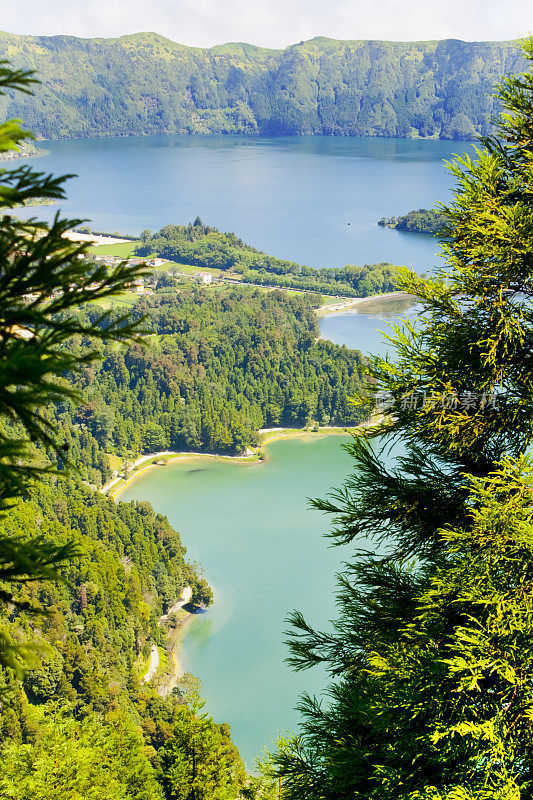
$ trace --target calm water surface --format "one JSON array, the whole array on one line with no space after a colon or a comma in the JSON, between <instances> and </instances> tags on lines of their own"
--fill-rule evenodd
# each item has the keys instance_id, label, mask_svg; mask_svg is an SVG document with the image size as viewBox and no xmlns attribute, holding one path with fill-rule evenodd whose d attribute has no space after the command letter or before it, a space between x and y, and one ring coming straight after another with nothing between
<instances>
[{"instance_id":1,"label":"calm water surface","mask_svg":"<svg viewBox=\"0 0 533 800\"><path fill-rule=\"evenodd\" d=\"M79 176L70 182L64 212L72 217L90 218L94 229L137 234L145 228L156 230L168 223L186 223L199 214L205 221L224 230L235 231L245 241L273 255L318 267L383 262L412 265L421 270L432 268L436 261L437 244L431 237L381 228L376 223L383 216L401 215L414 208L429 207L448 198L451 181L442 164L456 153L473 149L466 143L373 138L305 137L272 138L223 136L217 137L150 136L144 137L45 142L49 156L31 160L35 168L59 174L74 173ZM58 208L22 209L19 215L49 218Z\"/></svg>"},{"instance_id":2,"label":"calm water surface","mask_svg":"<svg viewBox=\"0 0 533 800\"><path fill-rule=\"evenodd\" d=\"M187 547L189 557L200 562L215 590L215 604L205 615L194 620L187 630L180 658L184 667L200 677L209 712L219 721L230 721L234 740L250 767L263 746L270 745L280 729L294 730L299 719L294 707L301 691L318 692L324 684L324 674L318 670L296 674L283 662L287 655L283 633L287 614L295 608L304 612L312 623L322 627L333 615L334 577L347 553L329 546L323 536L329 523L321 513L309 510L307 498L324 495L329 488L342 482L350 467L350 457L340 446L345 437L326 437L319 439L308 438L278 441L268 447L269 461L251 465L190 460L153 471L125 490L120 500L148 499L159 512L166 514Z\"/></svg>"},{"instance_id":3,"label":"calm water surface","mask_svg":"<svg viewBox=\"0 0 533 800\"><path fill-rule=\"evenodd\" d=\"M394 325L404 318L414 320L419 312L419 304L413 304L411 300L404 300L363 303L357 306L357 309L325 317L319 321L320 332L322 337L330 340L337 344L357 349L366 354L384 354L387 350L387 340L384 336L394 334Z\"/></svg>"}]
</instances>

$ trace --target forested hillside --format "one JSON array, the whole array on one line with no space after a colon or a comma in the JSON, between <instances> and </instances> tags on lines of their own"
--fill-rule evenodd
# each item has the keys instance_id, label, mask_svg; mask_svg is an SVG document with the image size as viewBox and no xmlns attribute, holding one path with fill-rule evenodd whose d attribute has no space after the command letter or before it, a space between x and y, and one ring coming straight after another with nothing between
<instances>
[{"instance_id":1,"label":"forested hillside","mask_svg":"<svg viewBox=\"0 0 533 800\"><path fill-rule=\"evenodd\" d=\"M161 615L187 584L193 586L193 601L210 603L211 591L194 566L186 562L180 537L148 503L116 503L84 486L76 476L42 481L2 519L2 535L26 540L39 535L51 546L73 542L79 554L59 571L63 582L37 581L22 586L15 598L18 604L3 609L0 632L3 641L27 648L29 665L19 683L12 669L0 668L0 796L20 800L49 797L52 784L59 796L86 796L127 800L159 800L172 796L172 772L180 769L180 785L188 785L187 766L191 750L196 748L198 786L211 785L216 774L219 788L212 797L234 799L248 779L238 752L230 740L229 727L200 715L194 681L163 699L151 686L140 683L152 645L164 646L167 630L157 624Z\"/></svg>"},{"instance_id":2,"label":"forested hillside","mask_svg":"<svg viewBox=\"0 0 533 800\"><path fill-rule=\"evenodd\" d=\"M210 591L205 581L199 581L195 567L186 562L180 538L164 517L155 513L148 503L116 503L84 486L75 476L37 484L30 499L21 500L2 522L4 533L14 536L44 535L48 541L59 543L74 540L81 556L61 570L65 583L34 583L21 590L18 600L49 610L45 617L31 617L22 609L13 609L2 630L16 641L47 642L50 649L39 653L36 669L29 671L24 680L24 687L31 702L39 704L56 697L79 701L99 711L111 706L118 694L123 693L127 701L129 691L138 686L140 659L143 664L150 651L150 640L162 645L165 631L156 624L167 605L179 597L184 587L192 583L196 600L209 602Z\"/></svg>"},{"instance_id":3,"label":"forested hillside","mask_svg":"<svg viewBox=\"0 0 533 800\"><path fill-rule=\"evenodd\" d=\"M110 456L126 458L148 451L171 448L240 452L247 444L256 442L256 430L263 425L304 424L313 418L325 423L352 424L359 414L346 400L360 386L361 355L319 339L314 310L318 297L309 294L296 296L245 287L162 287L154 294L139 298L130 311L134 320L146 314L146 346L104 343L100 361L86 364L80 373L66 376L82 393L86 404L79 406L67 400L48 406L44 414L59 430L66 458L79 469L79 476L43 447L37 448L42 461L47 453L63 474L44 478L3 517L3 533L16 538L41 536L52 546L73 542L80 555L59 570L64 583L37 581L22 587L16 598L22 605L11 605L3 615L0 636L8 643L40 646L20 684L10 669L0 669L0 795L30 800L53 780L59 793L75 790L83 797L91 790L105 800L156 800L179 797L184 786L198 785L207 800L271 797L269 788L247 775L228 728L199 713L198 696L184 685L165 699L140 682L152 644L164 646L167 629L158 625L159 618L187 584L193 588L193 602L210 604L212 592L195 564L187 563L179 534L147 503L116 503L93 489L110 477ZM89 303L74 313L81 327L98 326L102 308ZM78 360L92 344L81 335L64 346ZM29 610L46 608L46 615Z\"/></svg>"},{"instance_id":4,"label":"forested hillside","mask_svg":"<svg viewBox=\"0 0 533 800\"><path fill-rule=\"evenodd\" d=\"M77 463L84 478L96 486L106 482L112 476L107 454L117 454L122 460L161 450L190 450L236 454L257 443L258 428L282 425L301 427L314 420L322 424L354 425L361 414L346 401L361 386L361 353L319 339L314 307L318 298L308 295L293 296L249 288L220 286L215 288L160 289L156 294L140 298L132 310L133 317L146 314L147 346L118 350L113 344L103 348L101 363L88 365L79 376L71 376L72 383L82 391L87 405L78 407L66 402L48 411L59 423L72 460ZM98 310L88 306L80 312L87 320L97 318ZM70 346L81 354L86 344L81 340Z\"/></svg>"},{"instance_id":5,"label":"forested hillside","mask_svg":"<svg viewBox=\"0 0 533 800\"><path fill-rule=\"evenodd\" d=\"M206 49L182 46L154 33L142 33L114 39L82 39L64 36L36 37L0 33L0 58L8 58L16 67L37 68L42 84L33 96L6 96L0 100L0 117L20 117L37 134L46 138L175 133L239 133L273 135L305 134L408 137L415 136L465 140L488 132L495 107L491 90L501 74L518 71L523 65L516 42L467 42L452 40L420 42L338 41L320 37L279 50L269 50L237 42Z\"/></svg>"}]
</instances>

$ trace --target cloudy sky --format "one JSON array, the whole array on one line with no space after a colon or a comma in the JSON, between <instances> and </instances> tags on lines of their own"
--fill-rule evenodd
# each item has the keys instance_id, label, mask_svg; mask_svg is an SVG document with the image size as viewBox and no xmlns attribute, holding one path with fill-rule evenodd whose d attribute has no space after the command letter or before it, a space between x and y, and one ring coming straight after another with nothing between
<instances>
[{"instance_id":1,"label":"cloudy sky","mask_svg":"<svg viewBox=\"0 0 533 800\"><path fill-rule=\"evenodd\" d=\"M519 38L533 32L533 5L531 0L230 0L48 0L27 0L23 3L11 3L1 0L2 10L0 25L3 30L18 33L47 35L66 34L81 36L114 36L141 31L155 31L180 43L203 46L230 41L245 41L269 47L280 47L318 35L349 39L384 39L407 40L458 38L470 40Z\"/></svg>"}]
</instances>

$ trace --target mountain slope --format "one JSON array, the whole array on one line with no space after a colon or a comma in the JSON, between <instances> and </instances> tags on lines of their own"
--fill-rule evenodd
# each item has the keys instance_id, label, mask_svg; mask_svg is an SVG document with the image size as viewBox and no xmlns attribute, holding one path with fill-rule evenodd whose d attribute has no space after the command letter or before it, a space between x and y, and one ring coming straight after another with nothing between
<instances>
[{"instance_id":1,"label":"mountain slope","mask_svg":"<svg viewBox=\"0 0 533 800\"><path fill-rule=\"evenodd\" d=\"M21 117L29 128L46 138L177 133L237 133L279 135L433 136L439 138L467 139L488 132L495 107L490 92L503 73L524 69L517 42L465 42L454 40L420 42L340 41L319 37L277 51L242 43L231 43L205 49L183 46L150 32L109 39L82 39L68 36L36 37L0 33L0 58L7 58L16 66L36 69L43 83L32 97L0 98L1 117Z\"/></svg>"}]
</instances>

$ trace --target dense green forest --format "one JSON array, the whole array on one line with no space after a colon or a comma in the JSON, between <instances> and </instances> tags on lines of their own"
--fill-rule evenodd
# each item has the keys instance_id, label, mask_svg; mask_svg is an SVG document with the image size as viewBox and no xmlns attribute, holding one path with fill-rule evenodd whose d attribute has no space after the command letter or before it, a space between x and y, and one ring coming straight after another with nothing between
<instances>
[{"instance_id":1,"label":"dense green forest","mask_svg":"<svg viewBox=\"0 0 533 800\"><path fill-rule=\"evenodd\" d=\"M341 268L325 268L317 269L268 255L246 244L233 233L223 233L203 223L199 217L194 222L187 225L168 225L154 234L144 230L142 237L143 241L135 249L136 256L149 257L155 255L185 264L239 274L244 282L260 285L284 287L340 296L367 296L396 290L399 274L397 268L389 263L383 263L363 266L347 265Z\"/></svg>"},{"instance_id":2,"label":"dense green forest","mask_svg":"<svg viewBox=\"0 0 533 800\"><path fill-rule=\"evenodd\" d=\"M148 134L227 133L278 135L308 134L469 139L489 131L491 118L497 107L492 96L493 86L502 73L517 71L524 64L515 42L467 42L453 40L419 42L339 41L320 37L279 50L270 50L236 42L206 49L183 46L154 33L141 33L113 39L81 39L69 36L37 37L0 33L0 58L9 58L16 67L37 69L42 83L34 97L10 96L0 99L0 116L23 118L34 132L46 138Z\"/></svg>"},{"instance_id":3,"label":"dense green forest","mask_svg":"<svg viewBox=\"0 0 533 800\"><path fill-rule=\"evenodd\" d=\"M52 777L60 795L74 785L82 795L92 787L101 797L146 800L186 798L196 780L205 800L270 797L268 785L247 775L227 727L202 714L194 680L187 679L167 698L139 683L151 645L164 646L167 631L157 620L187 584L193 587L193 603L211 603L211 590L195 564L187 563L179 535L147 502L115 503L94 489L110 477L109 453L128 458L146 451L174 448L238 452L256 440L256 430L263 425L304 425L312 418L324 423L354 424L360 414L347 404L347 395L360 388L361 354L319 339L314 311L318 298L310 294L295 296L245 287L160 287L154 295L139 298L130 313L134 320L146 315L146 345L103 343L100 360L83 365L80 373L67 375L71 384L82 391L85 403L80 406L67 399L46 407L46 418L58 428L69 467L53 451L39 447L40 459L51 458L63 474L42 479L3 519L4 534L17 538L40 535L55 546L72 541L80 555L59 570L62 582L37 581L22 587L15 599L22 604L3 614L0 635L9 643L39 647L20 684L11 669L0 669L0 694L4 697L0 720L0 793L18 800L45 800ZM73 312L84 329L103 324L97 302ZM82 334L64 343L68 355L80 360L92 344ZM30 612L33 607L47 609L46 614Z\"/></svg>"},{"instance_id":4,"label":"dense green forest","mask_svg":"<svg viewBox=\"0 0 533 800\"><path fill-rule=\"evenodd\" d=\"M444 213L440 211L432 209L420 209L413 210L404 215L387 219L383 218L377 222L379 225L405 231L422 233L434 235L442 231L446 223L446 219Z\"/></svg>"},{"instance_id":5,"label":"dense green forest","mask_svg":"<svg viewBox=\"0 0 533 800\"><path fill-rule=\"evenodd\" d=\"M46 641L50 648L39 655L39 666L25 675L24 686L31 701L40 704L57 696L73 702L81 701L95 709L109 708L118 694L138 685L139 675L135 676L135 662L149 654L150 640L162 646L165 632L157 623L167 606L178 598L186 585L193 585L194 602L211 602L211 592L204 579L199 578L195 566L186 562L180 537L171 527L165 517L155 513L148 503L117 503L85 486L76 475L38 483L28 499L21 500L3 521L3 530L13 536L41 535L54 542L74 541L83 557L62 568L61 573L64 582L31 584L19 593L18 600L49 610L44 617L33 619L23 609L13 610L4 626L4 631L15 640Z\"/></svg>"},{"instance_id":6,"label":"dense green forest","mask_svg":"<svg viewBox=\"0 0 533 800\"><path fill-rule=\"evenodd\" d=\"M75 475L38 483L29 498L20 501L2 521L3 535L24 539L41 534L49 544L75 543L79 556L60 570L61 582L39 581L24 586L15 596L18 604L2 615L0 633L7 641L34 650L20 684L11 669L0 669L0 795L7 798L46 800L53 785L61 797L82 796L147 800L180 797L179 787L171 788L166 774L181 769L181 788L191 787L186 768L195 735L200 776L204 787L216 773L218 793L205 797L233 799L249 780L226 725L218 725L199 712L195 681L188 677L165 699L150 686L140 684L152 643L164 647L167 629L158 625L158 619L187 584L193 586L193 602L211 602L211 590L194 565L185 562L185 548L165 517L155 513L148 502L117 503L83 485ZM40 614L27 609L47 609Z\"/></svg>"},{"instance_id":7,"label":"dense green forest","mask_svg":"<svg viewBox=\"0 0 533 800\"><path fill-rule=\"evenodd\" d=\"M145 345L102 343L100 358L65 377L85 398L81 406L66 398L47 407L44 416L59 429L65 461L44 446L36 450L43 461L49 458L62 470L60 476L46 476L3 517L3 533L14 538L40 536L53 545L73 542L79 555L60 569L61 582L37 581L21 587L14 605L3 614L0 633L5 642L38 648L20 683L11 669L0 669L0 753L0 794L20 800L45 800L52 778L59 794L74 786L82 794L98 790L98 797L132 800L158 800L189 797L190 787L197 784L205 800L270 797L268 785L247 775L227 727L202 714L194 681L190 677L166 698L139 682L152 645L165 646L166 629L158 625L159 618L187 584L193 588L192 602L210 604L213 594L195 564L187 563L180 537L147 502L116 503L94 490L111 476L109 454L127 458L144 452L170 448L238 452L257 441L256 430L263 425L303 425L314 419L323 423L354 424L360 414L348 405L346 396L360 388L361 354L319 339L314 309L319 297L234 286L168 288L164 284L152 295L140 297L130 311L133 320L145 317ZM72 312L83 329L113 324L113 316L102 321L98 302ZM62 347L78 362L92 345L86 335L72 336ZM35 615L30 608L47 609Z\"/></svg>"},{"instance_id":8,"label":"dense green forest","mask_svg":"<svg viewBox=\"0 0 533 800\"><path fill-rule=\"evenodd\" d=\"M84 393L85 405L79 407L67 401L48 410L52 418L59 423L72 460L77 464L84 479L97 486L111 478L108 452L128 460L141 454L167 450L191 450L234 454L258 443L257 429L281 425L302 427L313 420L321 424L353 425L361 416L346 400L361 386L361 354L320 339L314 308L318 299L310 295L289 296L285 293L241 287L204 288L196 286L179 290L160 288L155 294L140 298L132 310L133 317L146 315L147 345L118 349L113 344L102 349L101 361L87 366L78 376L71 376L72 383ZM99 310L87 306L80 312L86 320L95 319ZM71 351L82 353L86 343L81 339L70 344Z\"/></svg>"}]
</instances>

